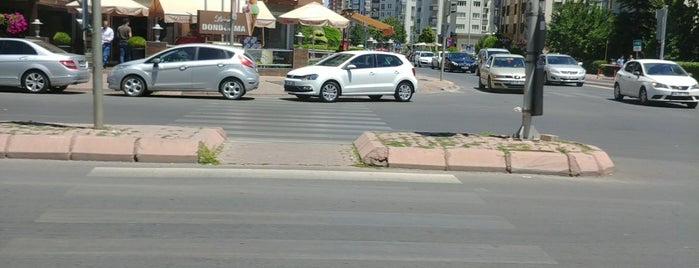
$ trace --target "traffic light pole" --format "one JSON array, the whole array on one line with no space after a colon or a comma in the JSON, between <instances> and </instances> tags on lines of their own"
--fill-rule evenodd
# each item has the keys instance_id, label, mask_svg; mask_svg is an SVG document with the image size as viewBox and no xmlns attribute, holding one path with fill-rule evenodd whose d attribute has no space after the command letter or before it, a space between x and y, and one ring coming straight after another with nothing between
<instances>
[{"instance_id":1,"label":"traffic light pole","mask_svg":"<svg viewBox=\"0 0 699 268\"><path fill-rule=\"evenodd\" d=\"M543 0L530 0L527 12L527 21L529 29L527 43L527 52L525 61L526 82L523 95L524 100L522 110L522 124L515 136L516 138L525 139L539 139L540 135L532 124L532 116L543 115L543 66L538 65L538 57L542 52L544 46L546 26L542 8Z\"/></svg>"},{"instance_id":2,"label":"traffic light pole","mask_svg":"<svg viewBox=\"0 0 699 268\"><path fill-rule=\"evenodd\" d=\"M92 31L91 40L92 44L93 86L93 105L94 129L100 129L104 128L103 117L103 77L102 73L103 71L102 40L101 31L96 30L101 28L101 22L102 18L101 11L101 0L92 0Z\"/></svg>"}]
</instances>

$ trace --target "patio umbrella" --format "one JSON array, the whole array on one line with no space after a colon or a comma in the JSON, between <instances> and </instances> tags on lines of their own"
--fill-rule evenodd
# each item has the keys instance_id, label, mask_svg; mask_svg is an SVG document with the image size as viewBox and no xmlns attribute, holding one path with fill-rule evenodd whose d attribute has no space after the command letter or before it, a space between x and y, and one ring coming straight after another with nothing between
<instances>
[{"instance_id":1,"label":"patio umbrella","mask_svg":"<svg viewBox=\"0 0 699 268\"><path fill-rule=\"evenodd\" d=\"M101 13L106 14L113 15L136 16L148 16L149 12L149 8L131 0L100 0L101 9ZM71 13L77 13L77 8L80 8L80 1L74 1L65 5ZM91 7L93 1L89 0L87 4Z\"/></svg>"},{"instance_id":2,"label":"patio umbrella","mask_svg":"<svg viewBox=\"0 0 699 268\"><path fill-rule=\"evenodd\" d=\"M295 9L283 14L278 17L279 22L283 24L297 24L313 26L331 26L339 28L346 28L350 25L348 19L333 11L316 2L312 2L301 7Z\"/></svg>"}]
</instances>

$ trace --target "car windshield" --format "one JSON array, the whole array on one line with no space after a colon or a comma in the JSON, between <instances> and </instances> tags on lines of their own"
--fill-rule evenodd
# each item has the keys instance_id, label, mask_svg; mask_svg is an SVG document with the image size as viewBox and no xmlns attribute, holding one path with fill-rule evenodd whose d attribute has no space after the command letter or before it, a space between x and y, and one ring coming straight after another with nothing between
<instances>
[{"instance_id":1,"label":"car windshield","mask_svg":"<svg viewBox=\"0 0 699 268\"><path fill-rule=\"evenodd\" d=\"M67 53L66 51L52 44L41 41L38 41L33 43L53 53Z\"/></svg>"},{"instance_id":2,"label":"car windshield","mask_svg":"<svg viewBox=\"0 0 699 268\"><path fill-rule=\"evenodd\" d=\"M577 65L577 61L571 57L567 56L548 56L547 58L547 62L548 64L559 65Z\"/></svg>"},{"instance_id":3,"label":"car windshield","mask_svg":"<svg viewBox=\"0 0 699 268\"><path fill-rule=\"evenodd\" d=\"M434 53L422 53L421 52L420 57L433 57L434 55Z\"/></svg>"},{"instance_id":4,"label":"car windshield","mask_svg":"<svg viewBox=\"0 0 699 268\"><path fill-rule=\"evenodd\" d=\"M354 56L353 54L343 53L338 53L330 56L322 60L315 64L317 66L321 66L336 67L347 61L350 58Z\"/></svg>"},{"instance_id":5,"label":"car windshield","mask_svg":"<svg viewBox=\"0 0 699 268\"><path fill-rule=\"evenodd\" d=\"M492 68L493 67L509 67L511 68L524 67L524 60L523 58L515 57L495 57Z\"/></svg>"},{"instance_id":6,"label":"car windshield","mask_svg":"<svg viewBox=\"0 0 699 268\"><path fill-rule=\"evenodd\" d=\"M644 63L643 66L646 71L648 75L659 75L680 76L687 76L688 74L680 66L676 64L664 63Z\"/></svg>"},{"instance_id":7,"label":"car windshield","mask_svg":"<svg viewBox=\"0 0 699 268\"><path fill-rule=\"evenodd\" d=\"M449 59L456 60L469 60L472 58L466 53L451 53L447 54L447 56Z\"/></svg>"}]
</instances>

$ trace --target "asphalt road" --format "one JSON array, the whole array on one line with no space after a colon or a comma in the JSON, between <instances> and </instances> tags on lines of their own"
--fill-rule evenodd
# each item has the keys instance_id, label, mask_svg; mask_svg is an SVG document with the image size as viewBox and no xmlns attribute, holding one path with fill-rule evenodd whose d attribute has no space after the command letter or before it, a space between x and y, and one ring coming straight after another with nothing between
<instances>
[{"instance_id":1,"label":"asphalt road","mask_svg":"<svg viewBox=\"0 0 699 268\"><path fill-rule=\"evenodd\" d=\"M567 178L527 175L358 169L322 170L270 167L263 169L124 163L68 162L7 159L0 161L0 267L459 267L695 267L699 256L699 221L697 132L697 111L676 105L640 106L636 101L611 101L611 90L597 87L546 86L544 116L534 118L534 125L543 133L557 134L563 139L595 144L609 152L619 172L605 178ZM162 97L130 98L119 95L105 97L105 123L111 124L223 125L231 139L242 140L349 143L363 130L391 130L511 134L519 127L521 117L511 109L522 104L522 94L484 92L477 89L475 75L446 73L445 78L461 85L460 91L416 95L413 102L371 101L365 98L348 98L336 103L300 102L284 95L249 98L233 102L214 97ZM92 123L92 96L88 94L61 94L31 95L0 89L0 120L82 123ZM437 71L421 67L417 72L438 77Z\"/></svg>"},{"instance_id":2,"label":"asphalt road","mask_svg":"<svg viewBox=\"0 0 699 268\"><path fill-rule=\"evenodd\" d=\"M204 167L193 165L163 165L60 161L2 160L0 167L0 268L70 267L184 267L420 267L549 268L630 267L634 268L695 267L699 246L696 190L672 183L649 183L611 178L585 179L500 174L357 169L344 170L264 169L247 169L239 167Z\"/></svg>"}]
</instances>

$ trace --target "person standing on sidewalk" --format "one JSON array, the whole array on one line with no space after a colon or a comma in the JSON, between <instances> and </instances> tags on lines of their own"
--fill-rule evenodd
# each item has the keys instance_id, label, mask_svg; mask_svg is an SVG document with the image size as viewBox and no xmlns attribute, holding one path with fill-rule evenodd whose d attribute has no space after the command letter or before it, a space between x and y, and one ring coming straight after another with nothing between
<instances>
[{"instance_id":1,"label":"person standing on sidewalk","mask_svg":"<svg viewBox=\"0 0 699 268\"><path fill-rule=\"evenodd\" d=\"M108 62L110 50L111 43L114 38L114 32L109 26L109 22L108 18L103 20L103 25L101 30L102 36L102 44L103 68L106 68Z\"/></svg>"},{"instance_id":2,"label":"person standing on sidewalk","mask_svg":"<svg viewBox=\"0 0 699 268\"><path fill-rule=\"evenodd\" d=\"M117 36L119 40L120 54L120 63L131 60L131 53L130 48L128 44L128 40L132 37L132 31L130 26L130 22L128 18L125 18L123 24L117 28Z\"/></svg>"}]
</instances>

